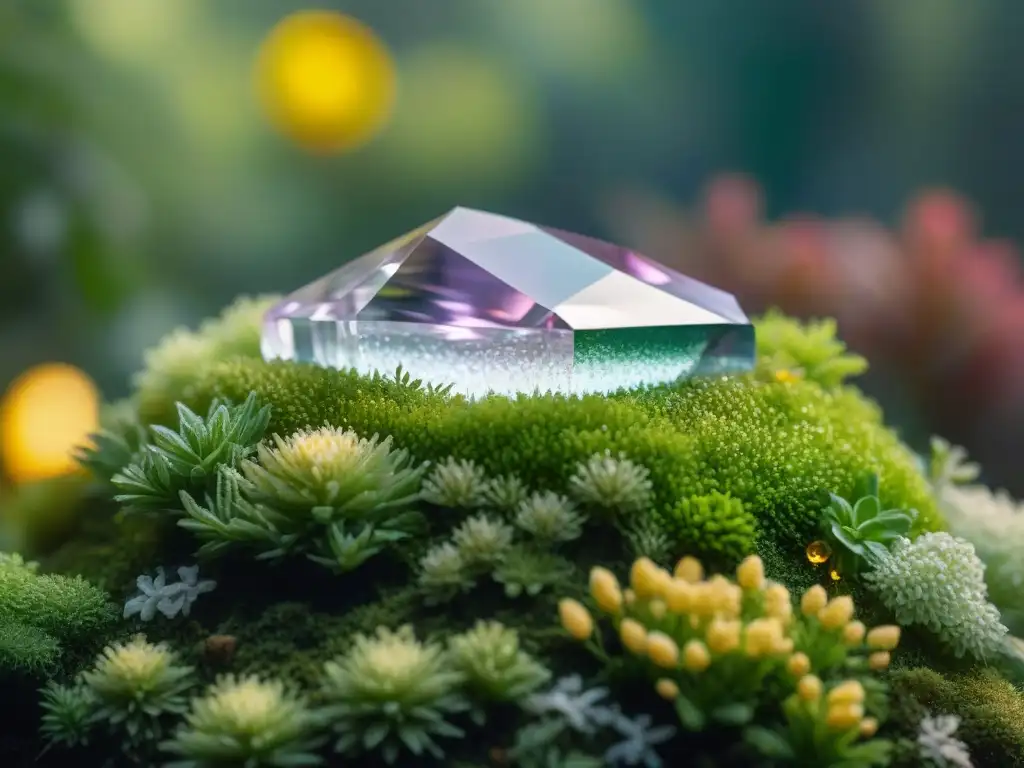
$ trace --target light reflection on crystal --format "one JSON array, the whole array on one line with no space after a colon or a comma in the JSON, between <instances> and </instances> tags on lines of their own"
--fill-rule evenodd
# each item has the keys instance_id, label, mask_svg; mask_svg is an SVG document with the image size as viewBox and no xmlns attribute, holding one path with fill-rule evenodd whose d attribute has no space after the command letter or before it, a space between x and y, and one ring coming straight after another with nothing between
<instances>
[{"instance_id":1,"label":"light reflection on crystal","mask_svg":"<svg viewBox=\"0 0 1024 768\"><path fill-rule=\"evenodd\" d=\"M291 295L267 314L263 337L264 357L311 362L327 367L393 371L399 364L417 378L470 395L543 391L572 393L599 392L671 381L690 375L728 373L749 368L753 361L753 329L733 297L670 270L628 250L589 238L459 207L451 213L356 260Z\"/></svg>"}]
</instances>

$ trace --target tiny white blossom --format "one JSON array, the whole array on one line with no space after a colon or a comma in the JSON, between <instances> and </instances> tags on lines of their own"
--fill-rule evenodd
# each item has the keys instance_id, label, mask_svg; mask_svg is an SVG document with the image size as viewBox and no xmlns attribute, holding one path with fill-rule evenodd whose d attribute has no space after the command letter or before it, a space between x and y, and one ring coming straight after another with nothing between
<instances>
[{"instance_id":1,"label":"tiny white blossom","mask_svg":"<svg viewBox=\"0 0 1024 768\"><path fill-rule=\"evenodd\" d=\"M922 759L929 760L941 768L973 768L969 751L966 744L955 737L960 721L959 717L952 715L944 715L935 717L929 716L923 718L920 724L917 742Z\"/></svg>"}]
</instances>

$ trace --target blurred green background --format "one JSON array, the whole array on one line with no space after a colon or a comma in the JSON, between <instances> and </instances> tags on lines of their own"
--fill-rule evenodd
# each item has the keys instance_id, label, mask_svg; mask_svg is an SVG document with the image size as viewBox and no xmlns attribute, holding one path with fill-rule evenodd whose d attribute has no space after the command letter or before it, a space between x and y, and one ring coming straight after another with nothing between
<instances>
[{"instance_id":1,"label":"blurred green background","mask_svg":"<svg viewBox=\"0 0 1024 768\"><path fill-rule=\"evenodd\" d=\"M840 327L877 367L866 384L914 441L936 430L970 445L999 484L1015 485L1024 355L1002 351L1024 328L1013 247L979 240L981 233L1011 240L1024 237L1018 209L1024 157L1024 74L1019 55L1024 5L1005 0L824 3L813 0L357 0L323 4L367 24L386 45L398 71L398 96L391 122L366 146L330 155L308 152L271 128L254 93L253 63L261 43L282 17L310 6L288 0L5 0L0 7L0 389L39 362L62 361L84 368L110 400L125 395L144 350L177 324L193 325L240 294L290 290L460 203L627 243L737 291L751 311L776 304L796 313L821 315L845 300ZM906 337L906 349L873 355L878 334L859 333L857 306L885 319L855 294L848 271L878 260L870 238L835 245L837 219L886 240L893 264L932 264L930 275L980 274L985 289L940 319L924 313L929 334ZM907 231L904 205L937 184L968 198L933 197ZM981 336L960 340L957 329L981 307L1005 307L997 320L977 320ZM771 282L743 283L773 259L796 266ZM808 231L771 225L803 210L821 216ZM942 257L946 221L961 227L955 263ZM719 258L734 229L774 248L750 243ZM727 170L746 174L731 186L707 186ZM910 300L894 294L885 305L897 315ZM982 214L976 226L956 219L972 210Z\"/></svg>"}]
</instances>

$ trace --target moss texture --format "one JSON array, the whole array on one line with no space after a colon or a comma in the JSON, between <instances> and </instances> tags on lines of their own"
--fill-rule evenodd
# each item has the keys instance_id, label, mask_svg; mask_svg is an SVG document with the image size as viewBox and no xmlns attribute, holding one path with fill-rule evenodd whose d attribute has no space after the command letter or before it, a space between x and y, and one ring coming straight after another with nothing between
<instances>
[{"instance_id":1,"label":"moss texture","mask_svg":"<svg viewBox=\"0 0 1024 768\"><path fill-rule=\"evenodd\" d=\"M984 669L964 674L944 675L930 668L915 668L895 671L890 676L892 691L892 722L909 738L916 738L918 724L923 716L953 714L962 719L956 736L968 745L975 768L1007 768L1024 765L1024 693L991 670Z\"/></svg>"},{"instance_id":2,"label":"moss texture","mask_svg":"<svg viewBox=\"0 0 1024 768\"><path fill-rule=\"evenodd\" d=\"M852 389L827 390L810 381L766 381L755 376L687 382L679 386L617 396L572 398L550 395L509 399L496 397L473 402L434 394L390 380L300 365L238 359L217 365L202 373L185 394L191 408L203 409L217 396L241 402L251 390L274 409L270 431L285 434L326 423L366 434L393 435L397 444L421 459L439 460L450 455L475 461L492 476L515 473L537 487L562 491L577 463L598 452L622 452L650 470L657 514L668 515L681 497L724 492L740 500L759 521L763 535L791 543L807 542L814 533L822 505L821 489L849 495L864 474L874 471L881 476L881 499L886 506L918 509L918 530L942 528L935 502L912 454L883 423L877 406Z\"/></svg>"}]
</instances>

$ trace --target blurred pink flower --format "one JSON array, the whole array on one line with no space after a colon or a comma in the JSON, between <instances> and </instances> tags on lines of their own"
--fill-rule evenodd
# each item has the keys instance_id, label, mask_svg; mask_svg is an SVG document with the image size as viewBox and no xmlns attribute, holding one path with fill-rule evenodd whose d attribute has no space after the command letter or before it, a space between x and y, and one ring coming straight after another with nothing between
<instances>
[{"instance_id":1,"label":"blurred pink flower","mask_svg":"<svg viewBox=\"0 0 1024 768\"><path fill-rule=\"evenodd\" d=\"M736 294L746 309L756 313L774 306L799 317L835 316L844 339L886 377L899 379L900 388L910 394L931 430L969 443L1010 414L1024 414L1024 296L1019 255L1010 243L980 239L975 213L962 198L947 190L925 191L910 203L895 231L867 218L826 219L798 214L774 223L764 220L762 191L756 182L742 175L723 175L710 182L698 210L689 214L653 196L633 193L620 196L610 204L611 219L621 238L663 262Z\"/></svg>"}]
</instances>

